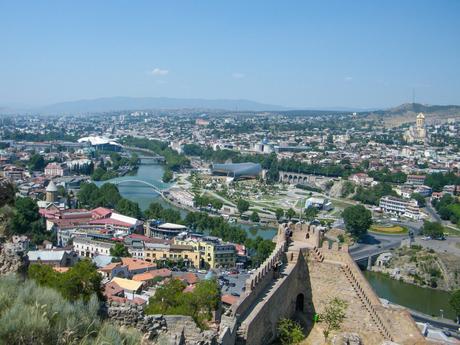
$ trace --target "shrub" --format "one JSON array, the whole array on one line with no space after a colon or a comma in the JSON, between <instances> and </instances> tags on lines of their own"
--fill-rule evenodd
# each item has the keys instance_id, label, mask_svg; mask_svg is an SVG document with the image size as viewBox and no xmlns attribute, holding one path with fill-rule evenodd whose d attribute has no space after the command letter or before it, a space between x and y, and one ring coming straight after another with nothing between
<instances>
[{"instance_id":1,"label":"shrub","mask_svg":"<svg viewBox=\"0 0 460 345\"><path fill-rule=\"evenodd\" d=\"M94 294L87 303L80 300L69 302L58 292L51 288L39 286L34 280L21 281L14 275L0 276L0 344L26 345L30 344L45 345L61 344L80 345L109 344L132 345L140 343L140 334L132 330L122 332L116 327L102 322L98 314L100 305L97 298Z\"/></svg>"}]
</instances>

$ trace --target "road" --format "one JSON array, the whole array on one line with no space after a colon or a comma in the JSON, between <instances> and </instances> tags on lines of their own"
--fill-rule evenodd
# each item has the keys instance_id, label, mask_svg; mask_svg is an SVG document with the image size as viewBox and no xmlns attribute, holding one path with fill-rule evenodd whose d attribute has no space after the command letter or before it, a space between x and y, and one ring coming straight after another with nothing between
<instances>
[{"instance_id":1,"label":"road","mask_svg":"<svg viewBox=\"0 0 460 345\"><path fill-rule=\"evenodd\" d=\"M372 234L368 234L361 243L357 243L352 246L349 251L351 255L355 261L359 261L368 258L366 257L377 255L390 249L399 247L402 240L408 238L408 234L402 235L388 235Z\"/></svg>"},{"instance_id":2,"label":"road","mask_svg":"<svg viewBox=\"0 0 460 345\"><path fill-rule=\"evenodd\" d=\"M444 330L451 332L452 336L460 340L460 324L456 324L455 322L446 319L434 318L428 315L409 309L408 310L415 321L427 323L432 326Z\"/></svg>"}]
</instances>

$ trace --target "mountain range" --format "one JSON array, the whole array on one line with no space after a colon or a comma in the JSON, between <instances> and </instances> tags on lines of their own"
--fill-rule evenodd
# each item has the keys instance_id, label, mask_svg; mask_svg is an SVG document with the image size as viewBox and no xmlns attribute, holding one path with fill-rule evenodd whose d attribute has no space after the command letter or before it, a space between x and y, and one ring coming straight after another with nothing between
<instances>
[{"instance_id":1,"label":"mountain range","mask_svg":"<svg viewBox=\"0 0 460 345\"><path fill-rule=\"evenodd\" d=\"M303 113L310 114L317 112L323 113L328 112L342 113L347 112L357 112L363 116L391 119L395 119L399 122L407 120L413 120L414 114L422 112L432 119L442 119L460 116L460 105L430 105L415 103L406 103L393 108L381 109L367 109L336 107L303 107L291 108L279 105L266 104L244 99L193 99L158 97L107 97L102 98L62 102L33 108L0 107L0 113L16 113L55 114L78 114L97 113L115 111L144 110L163 109L167 110L176 109L191 109L237 111L276 111L299 115Z\"/></svg>"},{"instance_id":2,"label":"mountain range","mask_svg":"<svg viewBox=\"0 0 460 345\"><path fill-rule=\"evenodd\" d=\"M192 99L178 98L156 97L108 97L106 98L89 99L61 102L43 106L26 109L21 109L21 112L53 114L74 113L92 113L116 111L131 110L172 109L214 109L234 111L245 110L247 111L284 110L290 109L279 105L265 104L249 100L241 99L234 100L230 99Z\"/></svg>"}]
</instances>

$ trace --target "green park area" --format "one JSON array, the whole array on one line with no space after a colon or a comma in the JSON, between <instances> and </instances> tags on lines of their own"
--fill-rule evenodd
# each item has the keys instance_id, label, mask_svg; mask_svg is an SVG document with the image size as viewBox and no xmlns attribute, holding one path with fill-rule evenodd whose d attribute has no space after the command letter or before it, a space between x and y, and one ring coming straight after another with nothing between
<instances>
[{"instance_id":1,"label":"green park area","mask_svg":"<svg viewBox=\"0 0 460 345\"><path fill-rule=\"evenodd\" d=\"M385 234L396 235L405 234L409 231L408 230L407 228L399 225L375 225L375 224L371 226L369 231L371 232Z\"/></svg>"}]
</instances>

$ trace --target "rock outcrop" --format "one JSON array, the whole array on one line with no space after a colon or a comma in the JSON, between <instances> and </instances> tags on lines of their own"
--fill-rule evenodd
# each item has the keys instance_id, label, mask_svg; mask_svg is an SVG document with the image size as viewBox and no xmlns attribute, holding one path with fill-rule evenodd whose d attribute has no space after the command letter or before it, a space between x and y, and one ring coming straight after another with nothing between
<instances>
[{"instance_id":1,"label":"rock outcrop","mask_svg":"<svg viewBox=\"0 0 460 345\"><path fill-rule=\"evenodd\" d=\"M173 345L215 345L217 334L212 331L201 331L190 316L174 315L145 315L143 307L128 303L123 304L115 302L108 302L106 306L106 312L109 319L120 326L134 327L145 334L143 341L144 345L150 344Z\"/></svg>"},{"instance_id":2,"label":"rock outcrop","mask_svg":"<svg viewBox=\"0 0 460 345\"><path fill-rule=\"evenodd\" d=\"M3 244L0 244L0 275L3 275L11 273L16 273L23 274L27 271L28 263L27 256L24 255L22 251L17 248L13 243L7 243Z\"/></svg>"},{"instance_id":3,"label":"rock outcrop","mask_svg":"<svg viewBox=\"0 0 460 345\"><path fill-rule=\"evenodd\" d=\"M342 333L333 337L332 342L333 345L362 345L362 341L359 335L355 333Z\"/></svg>"}]
</instances>

